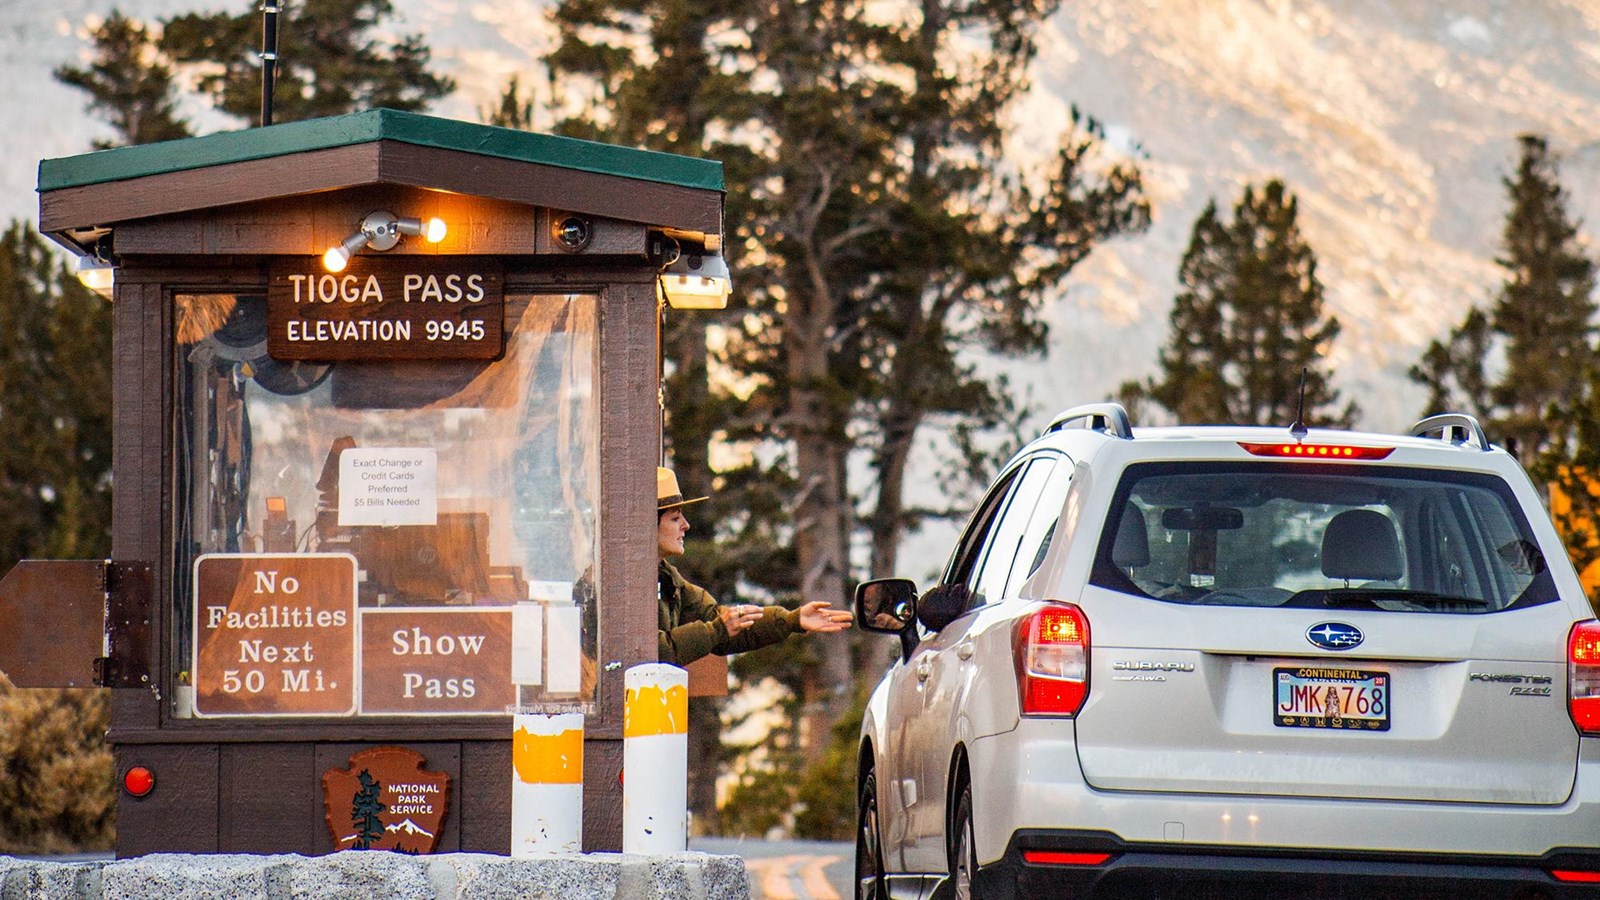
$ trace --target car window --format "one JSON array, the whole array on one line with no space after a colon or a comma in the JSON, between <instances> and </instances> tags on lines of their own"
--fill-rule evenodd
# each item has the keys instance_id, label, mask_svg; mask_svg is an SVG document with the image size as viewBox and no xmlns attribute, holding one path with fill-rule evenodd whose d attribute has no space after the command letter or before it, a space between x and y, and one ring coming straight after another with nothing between
<instances>
[{"instance_id":1,"label":"car window","mask_svg":"<svg viewBox=\"0 0 1600 900\"><path fill-rule=\"evenodd\" d=\"M1018 467L1002 475L991 488L973 515L946 568L942 581L945 585L966 584L971 585L983 554L986 549L991 529L998 519L998 515L1009 495L1011 486L1023 470Z\"/></svg>"},{"instance_id":2,"label":"car window","mask_svg":"<svg viewBox=\"0 0 1600 900\"><path fill-rule=\"evenodd\" d=\"M990 530L990 535L980 561L967 581L973 592L972 606L976 606L997 600L1004 596L1009 578L1031 516L1055 462L1054 457L1038 457L1030 461L1014 481L996 523Z\"/></svg>"},{"instance_id":3,"label":"car window","mask_svg":"<svg viewBox=\"0 0 1600 900\"><path fill-rule=\"evenodd\" d=\"M1130 466L1124 474L1102 534L1091 582L1102 587L1176 603L1239 606L1280 606L1473 614L1551 602L1557 596L1541 551L1509 486L1493 475L1396 467L1280 464L1150 463Z\"/></svg>"},{"instance_id":4,"label":"car window","mask_svg":"<svg viewBox=\"0 0 1600 900\"><path fill-rule=\"evenodd\" d=\"M1041 566L1060 518L1074 469L1064 458L1049 468L1048 477L1039 493L1031 516L1022 536L1021 545L1011 568L1004 591L1006 596L1016 595L1022 584Z\"/></svg>"}]
</instances>

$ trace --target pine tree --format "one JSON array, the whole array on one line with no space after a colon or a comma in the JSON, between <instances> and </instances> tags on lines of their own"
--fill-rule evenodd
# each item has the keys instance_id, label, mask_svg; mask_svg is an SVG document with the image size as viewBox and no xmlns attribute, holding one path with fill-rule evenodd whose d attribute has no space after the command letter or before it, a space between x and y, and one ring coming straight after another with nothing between
<instances>
[{"instance_id":1,"label":"pine tree","mask_svg":"<svg viewBox=\"0 0 1600 900\"><path fill-rule=\"evenodd\" d=\"M55 70L56 79L90 94L88 110L105 116L119 137L117 141L96 141L96 149L102 149L123 144L139 144L182 138L190 135L189 125L176 112L175 90L170 67L158 57L156 43L145 26L115 10L93 33L95 59L88 67L62 66Z\"/></svg>"},{"instance_id":2,"label":"pine tree","mask_svg":"<svg viewBox=\"0 0 1600 900\"><path fill-rule=\"evenodd\" d=\"M23 222L13 222L0 241L0 566L8 570L19 558L61 555L90 557L106 555L110 545L110 308L102 299L83 288L42 238Z\"/></svg>"},{"instance_id":3,"label":"pine tree","mask_svg":"<svg viewBox=\"0 0 1600 900\"><path fill-rule=\"evenodd\" d=\"M174 72L193 75L197 91L222 111L251 124L260 116L260 12L253 2L241 14L191 13L175 16L149 27L115 13L94 33L95 63L87 69L65 66L56 71L56 79L90 94L89 108L107 115L119 138L100 146L131 145L189 135L189 124L177 116ZM418 34L386 40L379 37L393 13L391 0L285 0L279 19L279 57L273 94L275 123L342 114L373 107L418 110L455 89L452 80L430 71L431 52Z\"/></svg>"},{"instance_id":4,"label":"pine tree","mask_svg":"<svg viewBox=\"0 0 1600 900\"><path fill-rule=\"evenodd\" d=\"M1494 340L1493 328L1488 317L1481 309L1472 308L1461 325L1452 330L1446 342L1432 341L1420 361L1409 370L1408 375L1411 380L1425 386L1429 391L1423 417L1449 411L1466 411L1482 420L1487 420L1491 413L1490 389L1484 364Z\"/></svg>"},{"instance_id":5,"label":"pine tree","mask_svg":"<svg viewBox=\"0 0 1600 900\"><path fill-rule=\"evenodd\" d=\"M1491 425L1523 459L1533 460L1553 430L1545 415L1552 404L1582 395L1596 358L1593 345L1595 303L1591 297L1595 287L1594 263L1577 247L1577 228L1566 212L1567 196L1559 181L1558 166L1544 139L1527 134L1520 139L1522 153L1515 177L1502 179L1511 201L1503 236L1504 252L1497 261L1508 274L1491 314L1494 330L1504 338L1506 373L1489 391L1497 412Z\"/></svg>"},{"instance_id":6,"label":"pine tree","mask_svg":"<svg viewBox=\"0 0 1600 900\"><path fill-rule=\"evenodd\" d=\"M1297 202L1280 180L1271 180L1260 192L1248 185L1229 222L1220 218L1215 202L1209 203L1195 224L1191 241L1180 265L1179 278L1183 288L1170 312L1171 336L1159 354L1160 378L1122 386L1122 394L1129 402L1154 401L1184 423L1288 425L1295 421L1304 374L1304 422L1348 426L1357 413L1353 403L1338 407L1339 398L1320 362L1341 329L1336 318L1325 313L1315 255L1299 231Z\"/></svg>"},{"instance_id":7,"label":"pine tree","mask_svg":"<svg viewBox=\"0 0 1600 900\"><path fill-rule=\"evenodd\" d=\"M388 808L379 800L382 785L365 768L357 775L360 786L352 801L352 825L357 829L353 849L366 850L383 839L385 832L384 826L379 817Z\"/></svg>"},{"instance_id":8,"label":"pine tree","mask_svg":"<svg viewBox=\"0 0 1600 900\"><path fill-rule=\"evenodd\" d=\"M502 95L498 106L480 110L480 116L486 124L507 128L522 130L532 130L534 120L534 107L532 99L523 99L518 76L512 74Z\"/></svg>"},{"instance_id":9,"label":"pine tree","mask_svg":"<svg viewBox=\"0 0 1600 900\"><path fill-rule=\"evenodd\" d=\"M1038 305L1090 248L1112 233L1140 228L1148 218L1134 170L1105 163L1099 135L1087 128L1065 140L1055 170L1031 181L994 176L1009 103L1024 86L1035 30L1055 3L969 4L928 0L891 22L854 2L627 0L565 0L555 14L564 40L550 59L560 96L588 98L588 109L561 126L569 134L721 158L728 178L727 249L738 289L715 363L734 375L740 394L703 390L704 339L687 330L669 332L668 434L681 477L693 469L711 432L741 448L781 447L781 454L750 453L751 465L720 472L718 492L730 514L713 516L724 540L751 539L751 549L721 553L723 560L793 560L737 573L786 600L848 603L851 544L865 531L873 531L874 569L894 567L893 550L918 513L906 510L903 489L912 437L936 424L953 432L1001 419L1006 391L963 360L966 349L1030 354L1045 346ZM844 640L801 642L760 653L796 692L801 761L818 762L835 723L849 710L861 670ZM846 477L853 455L875 455L874 483L857 496ZM815 772L849 798L850 773L810 765ZM962 55L971 34L988 41L976 56ZM771 509L777 518L763 523L752 510Z\"/></svg>"},{"instance_id":10,"label":"pine tree","mask_svg":"<svg viewBox=\"0 0 1600 900\"><path fill-rule=\"evenodd\" d=\"M407 35L388 42L377 37L394 11L390 0L296 0L282 3L273 118L278 123L340 114L377 107L416 111L455 89L452 80L429 71L431 52L419 35ZM251 2L241 14L191 13L165 20L159 48L178 64L201 64L198 89L211 98L217 108L248 122L257 118L260 108L260 15L257 4Z\"/></svg>"},{"instance_id":11,"label":"pine tree","mask_svg":"<svg viewBox=\"0 0 1600 900\"><path fill-rule=\"evenodd\" d=\"M1572 417L1585 402L1590 370L1598 363L1594 346L1595 268L1580 246L1577 226L1567 213L1567 194L1559 181L1559 163L1542 137L1527 134L1519 137L1520 157L1514 176L1501 178L1510 203L1502 236L1502 251L1496 262L1507 272L1498 296L1488 312L1473 307L1445 344L1434 340L1409 375L1429 389L1428 412L1448 407L1463 407L1479 415L1490 435L1531 466L1541 459L1556 435L1571 439ZM1503 351L1504 367L1492 380L1486 373L1484 362L1494 351Z\"/></svg>"}]
</instances>

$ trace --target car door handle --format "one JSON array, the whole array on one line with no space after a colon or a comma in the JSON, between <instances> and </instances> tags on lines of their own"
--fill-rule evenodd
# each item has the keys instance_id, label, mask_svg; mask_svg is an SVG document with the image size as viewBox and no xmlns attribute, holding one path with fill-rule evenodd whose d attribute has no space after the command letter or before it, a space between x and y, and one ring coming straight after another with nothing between
<instances>
[{"instance_id":1,"label":"car door handle","mask_svg":"<svg viewBox=\"0 0 1600 900\"><path fill-rule=\"evenodd\" d=\"M964 661L970 659L975 651L975 645L973 641L967 640L959 644L956 649L957 656Z\"/></svg>"},{"instance_id":2,"label":"car door handle","mask_svg":"<svg viewBox=\"0 0 1600 900\"><path fill-rule=\"evenodd\" d=\"M926 657L919 661L915 669L916 674L919 681L924 681L930 677L932 667L931 660Z\"/></svg>"}]
</instances>

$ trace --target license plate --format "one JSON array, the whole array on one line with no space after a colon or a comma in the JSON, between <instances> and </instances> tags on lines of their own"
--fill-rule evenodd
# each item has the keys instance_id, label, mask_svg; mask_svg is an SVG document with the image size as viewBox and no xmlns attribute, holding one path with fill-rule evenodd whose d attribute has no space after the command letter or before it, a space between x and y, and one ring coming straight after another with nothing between
<instances>
[{"instance_id":1,"label":"license plate","mask_svg":"<svg viewBox=\"0 0 1600 900\"><path fill-rule=\"evenodd\" d=\"M1277 726L1374 731L1388 731L1390 726L1391 697L1388 672L1328 667L1304 666L1274 669L1275 693L1274 718Z\"/></svg>"}]
</instances>

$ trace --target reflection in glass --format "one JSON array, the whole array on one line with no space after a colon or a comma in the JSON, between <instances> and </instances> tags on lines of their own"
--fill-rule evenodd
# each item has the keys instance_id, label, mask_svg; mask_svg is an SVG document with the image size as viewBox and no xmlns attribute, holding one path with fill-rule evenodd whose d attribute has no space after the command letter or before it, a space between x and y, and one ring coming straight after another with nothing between
<instances>
[{"instance_id":1,"label":"reflection in glass","mask_svg":"<svg viewBox=\"0 0 1600 900\"><path fill-rule=\"evenodd\" d=\"M386 690L398 699L380 709L363 702L367 714L396 714L413 700L416 714L504 714L485 697L510 696L515 703L594 699L594 565L597 537L597 430L594 398L596 303L592 295L508 297L506 354L496 362L281 362L266 356L266 298L241 295L176 296L177 400L175 415L178 487L174 512L176 657L190 660L196 642L194 560L208 554L350 554L357 560L355 595L362 625L364 702L378 695L375 680L388 655L396 666ZM423 666L484 664L490 653L504 653L470 687ZM491 636L489 646L460 641L476 628ZM266 693L294 677L268 671ZM513 628L511 608L524 603ZM529 600L540 613L530 625ZM506 687L515 670L520 687ZM501 680L490 691L484 677Z\"/></svg>"}]
</instances>

